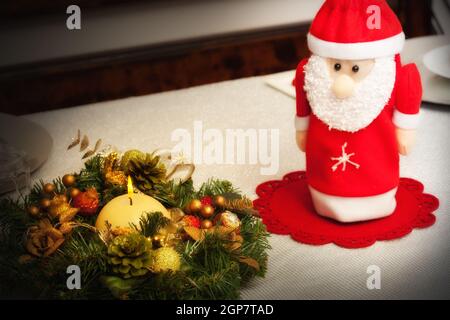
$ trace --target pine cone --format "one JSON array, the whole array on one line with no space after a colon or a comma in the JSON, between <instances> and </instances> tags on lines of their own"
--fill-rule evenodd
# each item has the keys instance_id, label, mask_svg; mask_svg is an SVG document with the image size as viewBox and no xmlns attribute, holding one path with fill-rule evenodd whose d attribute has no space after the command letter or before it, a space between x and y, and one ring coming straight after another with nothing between
<instances>
[{"instance_id":1,"label":"pine cone","mask_svg":"<svg viewBox=\"0 0 450 320\"><path fill-rule=\"evenodd\" d=\"M151 241L140 234L136 232L115 237L108 248L108 260L112 267L112 271L125 279L142 276L146 274L151 263Z\"/></svg>"},{"instance_id":2,"label":"pine cone","mask_svg":"<svg viewBox=\"0 0 450 320\"><path fill-rule=\"evenodd\" d=\"M166 175L166 169L163 163L160 162L159 156L155 156L152 154L146 154L145 159L138 158L132 159L128 162L127 174L131 176L133 180L134 185L140 190L145 193L150 193L155 190L155 186L164 182Z\"/></svg>"}]
</instances>

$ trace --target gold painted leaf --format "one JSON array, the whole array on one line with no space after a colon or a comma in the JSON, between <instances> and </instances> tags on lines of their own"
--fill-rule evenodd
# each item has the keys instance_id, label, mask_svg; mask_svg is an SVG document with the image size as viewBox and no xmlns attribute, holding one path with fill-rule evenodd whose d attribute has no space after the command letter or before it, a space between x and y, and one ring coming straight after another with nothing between
<instances>
[{"instance_id":1,"label":"gold painted leaf","mask_svg":"<svg viewBox=\"0 0 450 320\"><path fill-rule=\"evenodd\" d=\"M90 150L88 151L83 155L82 159L85 159L90 157L94 155L95 153L95 151L94 150Z\"/></svg>"},{"instance_id":2,"label":"gold painted leaf","mask_svg":"<svg viewBox=\"0 0 450 320\"><path fill-rule=\"evenodd\" d=\"M80 143L81 137L81 133L79 129L78 128L77 136L74 140L73 138L73 142L68 146L67 150L70 150L71 149Z\"/></svg>"},{"instance_id":3,"label":"gold painted leaf","mask_svg":"<svg viewBox=\"0 0 450 320\"><path fill-rule=\"evenodd\" d=\"M239 258L239 262L243 263L253 268L257 271L261 270L260 269L260 266L258 262L254 259L249 257L241 256Z\"/></svg>"},{"instance_id":4,"label":"gold painted leaf","mask_svg":"<svg viewBox=\"0 0 450 320\"><path fill-rule=\"evenodd\" d=\"M203 231L200 229L199 228L186 226L187 227L184 227L185 232L194 240L196 241L203 240L205 235Z\"/></svg>"},{"instance_id":5,"label":"gold painted leaf","mask_svg":"<svg viewBox=\"0 0 450 320\"><path fill-rule=\"evenodd\" d=\"M65 240L66 239L63 238L59 239L50 247L44 252L44 257L47 257L54 253L62 244Z\"/></svg>"},{"instance_id":6,"label":"gold painted leaf","mask_svg":"<svg viewBox=\"0 0 450 320\"><path fill-rule=\"evenodd\" d=\"M48 236L53 240L56 240L64 237L63 233L59 230L53 227L47 231Z\"/></svg>"},{"instance_id":7,"label":"gold painted leaf","mask_svg":"<svg viewBox=\"0 0 450 320\"><path fill-rule=\"evenodd\" d=\"M80 210L77 208L70 208L62 213L59 218L59 222L62 224L68 222L72 220L78 212Z\"/></svg>"},{"instance_id":8,"label":"gold painted leaf","mask_svg":"<svg viewBox=\"0 0 450 320\"><path fill-rule=\"evenodd\" d=\"M89 145L89 140L87 136L85 135L84 134L82 141L81 139L80 152L81 152L85 150Z\"/></svg>"},{"instance_id":9,"label":"gold painted leaf","mask_svg":"<svg viewBox=\"0 0 450 320\"><path fill-rule=\"evenodd\" d=\"M94 153L98 151L102 143L102 139L98 139L95 145L94 149Z\"/></svg>"}]
</instances>

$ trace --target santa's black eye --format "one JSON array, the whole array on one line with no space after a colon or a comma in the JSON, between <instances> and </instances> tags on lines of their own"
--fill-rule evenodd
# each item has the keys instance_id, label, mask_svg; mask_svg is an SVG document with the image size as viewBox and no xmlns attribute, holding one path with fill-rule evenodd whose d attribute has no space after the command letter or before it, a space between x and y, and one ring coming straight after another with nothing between
<instances>
[{"instance_id":1,"label":"santa's black eye","mask_svg":"<svg viewBox=\"0 0 450 320\"><path fill-rule=\"evenodd\" d=\"M336 71L340 71L342 67L341 64L337 63L334 65L335 72Z\"/></svg>"},{"instance_id":2,"label":"santa's black eye","mask_svg":"<svg viewBox=\"0 0 450 320\"><path fill-rule=\"evenodd\" d=\"M358 73L359 71L359 67L360 66L357 65L353 66L352 70L354 73Z\"/></svg>"}]
</instances>

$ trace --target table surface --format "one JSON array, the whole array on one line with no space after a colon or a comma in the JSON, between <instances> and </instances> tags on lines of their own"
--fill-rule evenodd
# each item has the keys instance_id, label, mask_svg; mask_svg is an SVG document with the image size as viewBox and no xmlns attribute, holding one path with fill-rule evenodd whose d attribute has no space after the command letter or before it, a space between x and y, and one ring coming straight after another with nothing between
<instances>
[{"instance_id":1,"label":"table surface","mask_svg":"<svg viewBox=\"0 0 450 320\"><path fill-rule=\"evenodd\" d=\"M403 239L387 242L378 242L370 248L355 250L344 249L331 244L317 247L298 243L285 236L271 235L270 240L271 248L266 278L254 280L242 290L242 299L365 299L450 298L449 288L450 252L450 209L448 203L450 191L449 170L450 108L423 104L423 121L418 133L418 143L412 154L401 160L401 176L418 179L424 183L426 192L436 195L441 200L441 208L436 212L437 222L433 227L423 230L416 230ZM48 180L71 171L78 171L82 165L81 154L75 149L65 150L78 129L89 136L93 143L98 137L122 150L133 148L151 151L157 148L170 148L176 144L171 139L172 131L182 127L193 133L194 120L202 121L204 129L215 128L223 132L227 129L278 129L280 134L279 153L279 170L272 176L263 176L260 172L262 165L213 165L199 164L193 178L197 185L213 176L231 181L250 197L257 197L254 192L257 185L268 180L281 178L284 174L305 168L305 158L295 145L293 120L295 104L293 99L265 85L263 76L202 86L182 90L95 104L25 116L47 128L54 140L54 147L49 159L33 176L34 180L43 179ZM366 283L368 276L367 269L371 264L381 267L381 290L367 290Z\"/></svg>"}]
</instances>

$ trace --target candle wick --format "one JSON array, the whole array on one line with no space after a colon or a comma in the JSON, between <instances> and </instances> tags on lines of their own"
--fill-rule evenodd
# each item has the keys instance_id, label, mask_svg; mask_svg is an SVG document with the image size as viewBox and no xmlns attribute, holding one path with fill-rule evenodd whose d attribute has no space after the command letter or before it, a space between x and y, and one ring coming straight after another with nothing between
<instances>
[{"instance_id":1,"label":"candle wick","mask_svg":"<svg viewBox=\"0 0 450 320\"><path fill-rule=\"evenodd\" d=\"M129 197L130 205L131 207L133 204L133 202L131 197Z\"/></svg>"}]
</instances>

